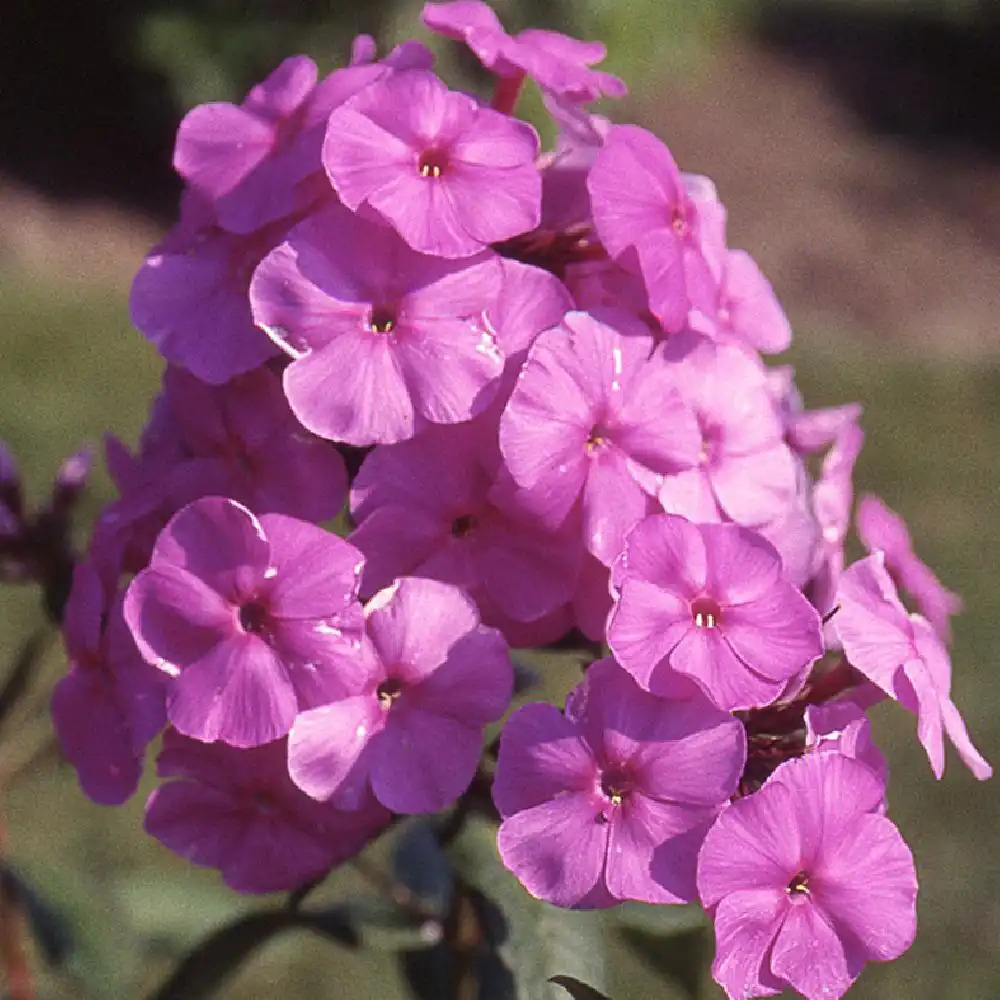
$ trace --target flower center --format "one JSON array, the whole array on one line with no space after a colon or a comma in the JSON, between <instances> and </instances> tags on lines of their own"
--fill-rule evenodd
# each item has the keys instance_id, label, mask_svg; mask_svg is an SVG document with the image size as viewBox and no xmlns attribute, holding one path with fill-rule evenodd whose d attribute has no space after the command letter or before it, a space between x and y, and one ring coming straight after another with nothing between
<instances>
[{"instance_id":1,"label":"flower center","mask_svg":"<svg viewBox=\"0 0 1000 1000\"><path fill-rule=\"evenodd\" d=\"M671 219L671 226L678 238L682 239L686 238L689 234L690 229L689 224L681 208L677 207L673 211Z\"/></svg>"},{"instance_id":2,"label":"flower center","mask_svg":"<svg viewBox=\"0 0 1000 1000\"><path fill-rule=\"evenodd\" d=\"M611 768L601 773L601 790L613 806L620 806L632 789L632 781L629 775L622 768Z\"/></svg>"},{"instance_id":3,"label":"flower center","mask_svg":"<svg viewBox=\"0 0 1000 1000\"><path fill-rule=\"evenodd\" d=\"M721 609L718 602L708 597L701 597L692 602L691 607L692 620L697 628L714 629L721 623Z\"/></svg>"},{"instance_id":4,"label":"flower center","mask_svg":"<svg viewBox=\"0 0 1000 1000\"><path fill-rule=\"evenodd\" d=\"M423 151L418 162L418 171L423 178L439 178L448 165L448 156L441 150L431 149Z\"/></svg>"},{"instance_id":5,"label":"flower center","mask_svg":"<svg viewBox=\"0 0 1000 1000\"><path fill-rule=\"evenodd\" d=\"M786 887L786 893L793 898L807 896L810 894L808 875L802 871L793 876Z\"/></svg>"},{"instance_id":6,"label":"flower center","mask_svg":"<svg viewBox=\"0 0 1000 1000\"><path fill-rule=\"evenodd\" d=\"M602 448L607 443L607 431L599 424L593 427L588 436L585 447L588 453L592 453Z\"/></svg>"},{"instance_id":7,"label":"flower center","mask_svg":"<svg viewBox=\"0 0 1000 1000\"><path fill-rule=\"evenodd\" d=\"M454 519L451 526L451 533L453 537L460 539L467 538L473 534L477 527L477 521L475 517L471 515L463 515Z\"/></svg>"},{"instance_id":8,"label":"flower center","mask_svg":"<svg viewBox=\"0 0 1000 1000\"><path fill-rule=\"evenodd\" d=\"M371 311L368 325L369 329L372 333L385 334L391 333L396 324L396 315L394 310L385 306L374 306Z\"/></svg>"},{"instance_id":9,"label":"flower center","mask_svg":"<svg viewBox=\"0 0 1000 1000\"><path fill-rule=\"evenodd\" d=\"M267 611L263 604L256 601L251 601L239 607L238 618L241 627L246 633L258 634L263 631L267 618Z\"/></svg>"},{"instance_id":10,"label":"flower center","mask_svg":"<svg viewBox=\"0 0 1000 1000\"><path fill-rule=\"evenodd\" d=\"M397 678L389 677L378 685L376 689L376 696L382 708L387 710L391 708L393 704L401 695L403 691L403 683Z\"/></svg>"}]
</instances>

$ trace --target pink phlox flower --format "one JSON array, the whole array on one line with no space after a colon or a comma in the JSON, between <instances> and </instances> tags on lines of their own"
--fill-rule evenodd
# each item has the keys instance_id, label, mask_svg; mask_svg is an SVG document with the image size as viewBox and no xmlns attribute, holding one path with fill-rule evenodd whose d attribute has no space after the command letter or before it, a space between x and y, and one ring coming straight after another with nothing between
<instances>
[{"instance_id":1,"label":"pink phlox flower","mask_svg":"<svg viewBox=\"0 0 1000 1000\"><path fill-rule=\"evenodd\" d=\"M754 530L773 545L781 557L784 578L800 589L804 589L819 570L823 556L821 542L822 534L812 503L812 484L808 473L803 465L796 463L798 484L795 499L772 520L754 526Z\"/></svg>"},{"instance_id":2,"label":"pink phlox flower","mask_svg":"<svg viewBox=\"0 0 1000 1000\"><path fill-rule=\"evenodd\" d=\"M70 669L55 685L51 705L53 724L63 754L76 770L82 790L96 803L119 805L135 793L143 768L145 749L166 724L164 676L148 665L140 655L122 617L121 598L108 591L95 569L88 562L77 563L63 624L63 633Z\"/></svg>"},{"instance_id":3,"label":"pink phlox flower","mask_svg":"<svg viewBox=\"0 0 1000 1000\"><path fill-rule=\"evenodd\" d=\"M421 16L424 23L433 31L466 44L487 69L499 77L518 79L526 75L535 80L543 91L580 103L589 103L603 96L619 98L626 95L627 89L622 81L610 74L589 68L604 59L607 50L602 43L580 41L556 32L538 29L526 29L513 38L505 32L499 19L487 4L476 0L454 0L454 2L425 4Z\"/></svg>"},{"instance_id":4,"label":"pink phlox flower","mask_svg":"<svg viewBox=\"0 0 1000 1000\"><path fill-rule=\"evenodd\" d=\"M367 595L388 586L396 576L415 575L442 580L464 588L479 604L486 622L500 626L505 618L526 623L538 621L565 605L573 595L582 553L578 523L568 523L563 530L552 530L527 518L522 510L495 502L490 493L500 469L495 420L489 413L475 421L429 430L411 441L376 448L365 460L351 490L351 511L357 527L349 539L366 557L362 591Z\"/></svg>"},{"instance_id":5,"label":"pink phlox flower","mask_svg":"<svg viewBox=\"0 0 1000 1000\"><path fill-rule=\"evenodd\" d=\"M565 268L564 281L574 300L577 309L599 314L610 309L627 313L643 322L657 341L663 340L663 331L658 321L649 310L648 296L641 277L609 258L597 258L570 262Z\"/></svg>"},{"instance_id":6,"label":"pink phlox flower","mask_svg":"<svg viewBox=\"0 0 1000 1000\"><path fill-rule=\"evenodd\" d=\"M896 827L881 812L885 788L877 775L864 764L837 753L816 753L782 764L760 790L725 809L706 836L697 862L700 898L714 919L717 946L712 975L732 1000L773 995L790 986L808 1000L836 1000L848 990L867 961L889 961L908 949L915 936L917 880L911 853Z\"/></svg>"},{"instance_id":7,"label":"pink phlox flower","mask_svg":"<svg viewBox=\"0 0 1000 1000\"><path fill-rule=\"evenodd\" d=\"M523 503L545 523L558 527L580 503L585 547L608 566L621 550L624 537L632 525L655 509L654 499L663 476L696 463L701 440L698 424L676 388L674 366L653 352L653 341L642 324L623 313L604 323L584 312L570 312L559 326L538 336L500 421L499 443L508 471L522 490Z\"/></svg>"},{"instance_id":8,"label":"pink phlox flower","mask_svg":"<svg viewBox=\"0 0 1000 1000\"><path fill-rule=\"evenodd\" d=\"M394 69L429 68L434 60L428 49L414 42L375 64L374 42L369 53L364 43L349 67L335 70L319 82L315 63L305 55L286 58L266 80L252 88L241 106L223 102L200 105L187 113L179 125L173 165L193 190L212 204L220 226L229 232L247 235L268 224L300 212L329 189L320 158L327 120L334 108Z\"/></svg>"},{"instance_id":9,"label":"pink phlox flower","mask_svg":"<svg viewBox=\"0 0 1000 1000\"><path fill-rule=\"evenodd\" d=\"M370 653L365 657L366 673L345 697L298 715L289 737L289 771L294 782L313 798L331 801L346 808L356 808L369 788L383 805L397 813L434 813L452 804L470 785L479 762L484 725L498 719L508 706L513 690L513 670L504 639L496 630L482 626L474 603L457 588L432 579L402 578L370 600L364 611Z\"/></svg>"},{"instance_id":10,"label":"pink phlox flower","mask_svg":"<svg viewBox=\"0 0 1000 1000\"><path fill-rule=\"evenodd\" d=\"M846 569L841 576L837 592L839 609L832 622L850 664L887 694L918 717L918 738L927 753L935 777L941 778L944 768L944 735L948 736L963 761L979 780L991 777L992 769L970 740L964 721L950 696L951 666L945 645L927 619L917 614L908 614L901 602L886 567L883 552L877 551Z\"/></svg>"},{"instance_id":11,"label":"pink phlox flower","mask_svg":"<svg viewBox=\"0 0 1000 1000\"><path fill-rule=\"evenodd\" d=\"M163 394L170 423L180 438L186 453L184 461L160 469L152 478L170 480L175 510L199 496L216 494L237 500L259 513L280 513L319 523L335 516L342 507L347 491L347 475L342 456L333 445L312 435L301 426L288 406L279 377L267 367L261 367L217 387L207 386L182 369L169 368L165 374Z\"/></svg>"},{"instance_id":12,"label":"pink phlox flower","mask_svg":"<svg viewBox=\"0 0 1000 1000\"><path fill-rule=\"evenodd\" d=\"M609 568L588 552L583 556L576 590L572 599L573 622L583 635L594 642L604 643L608 618L612 608L611 576Z\"/></svg>"},{"instance_id":13,"label":"pink phlox flower","mask_svg":"<svg viewBox=\"0 0 1000 1000\"><path fill-rule=\"evenodd\" d=\"M370 797L362 807L348 812L310 799L293 784L288 776L286 740L280 740L252 748L237 749L223 743L203 744L168 729L156 766L160 777L169 779L152 793L147 804L144 825L146 832L195 865L219 869L227 886L241 893L265 893L293 890L326 875L334 867L363 849L389 822L390 814Z\"/></svg>"},{"instance_id":14,"label":"pink phlox flower","mask_svg":"<svg viewBox=\"0 0 1000 1000\"><path fill-rule=\"evenodd\" d=\"M946 589L934 573L914 552L909 531L903 518L873 495L865 495L860 499L856 516L856 527L862 542L869 551L881 550L884 554L886 568L900 587L912 597L918 609L930 622L945 643L950 642L950 618L961 612L963 606L961 596Z\"/></svg>"},{"instance_id":15,"label":"pink phlox flower","mask_svg":"<svg viewBox=\"0 0 1000 1000\"><path fill-rule=\"evenodd\" d=\"M249 291L255 320L294 359L284 373L284 388L293 412L305 427L322 437L358 446L404 441L428 425L465 421L485 407L498 387L504 364L503 354L481 314L493 305L502 277L499 260L490 254L453 262L412 251L390 228L361 218L337 205L303 221L261 264Z\"/></svg>"},{"instance_id":16,"label":"pink phlox flower","mask_svg":"<svg viewBox=\"0 0 1000 1000\"><path fill-rule=\"evenodd\" d=\"M565 714L549 704L533 703L518 709L507 721L502 734L492 795L502 818L497 842L502 860L533 896L564 907L608 907L626 899L660 903L686 902L694 898L696 855L705 831L736 787L746 758L746 738L740 723L698 695L682 702L666 702L640 690L633 681L611 658L591 663L584 682L568 696Z\"/></svg>"},{"instance_id":17,"label":"pink phlox flower","mask_svg":"<svg viewBox=\"0 0 1000 1000\"><path fill-rule=\"evenodd\" d=\"M273 342L254 324L247 296L251 276L260 259L282 239L288 225L283 220L249 235L235 235L218 228L212 216L196 198L187 198L182 204L181 221L168 237L148 255L132 282L129 304L132 321L167 361L181 366L206 383L217 385L258 366L279 353Z\"/></svg>"},{"instance_id":18,"label":"pink phlox flower","mask_svg":"<svg viewBox=\"0 0 1000 1000\"><path fill-rule=\"evenodd\" d=\"M811 753L836 753L863 762L877 775L884 787L888 784L889 772L888 763L873 739L871 721L858 700L850 695L820 704L807 706L804 715L806 730L806 750Z\"/></svg>"},{"instance_id":19,"label":"pink phlox flower","mask_svg":"<svg viewBox=\"0 0 1000 1000\"><path fill-rule=\"evenodd\" d=\"M812 490L812 506L822 534L820 548L822 562L818 573L810 584L809 593L814 604L821 613L825 614L835 606L837 582L844 566L844 542L850 522L854 494L853 487L853 471L864 441L864 433L857 424L851 423L844 428L823 460L820 475Z\"/></svg>"},{"instance_id":20,"label":"pink phlox flower","mask_svg":"<svg viewBox=\"0 0 1000 1000\"><path fill-rule=\"evenodd\" d=\"M684 329L691 308L710 313L718 298L717 285L701 249L698 205L687 193L684 179L667 147L648 131L635 126L614 126L596 157L588 179L594 223L601 242L612 257L628 265L633 253L648 292L650 308L668 333Z\"/></svg>"},{"instance_id":21,"label":"pink phlox flower","mask_svg":"<svg viewBox=\"0 0 1000 1000\"><path fill-rule=\"evenodd\" d=\"M322 156L329 179L344 204L356 212L364 204L386 220L415 251L451 258L475 255L491 244L534 229L540 220L541 176L535 164L539 141L533 127L477 104L470 96L449 90L431 71L411 70L386 75L330 115Z\"/></svg>"},{"instance_id":22,"label":"pink phlox flower","mask_svg":"<svg viewBox=\"0 0 1000 1000\"><path fill-rule=\"evenodd\" d=\"M732 524L694 524L681 517L658 513L638 523L628 536L622 554L612 568L612 583L618 593L608 626L608 642L614 655L643 688L661 696L685 696L695 682L719 708L732 711L768 704L781 694L789 680L802 674L823 652L819 615L798 589L783 578L780 558L774 547L753 531Z\"/></svg>"},{"instance_id":23,"label":"pink phlox flower","mask_svg":"<svg viewBox=\"0 0 1000 1000\"><path fill-rule=\"evenodd\" d=\"M695 414L703 442L689 468L664 477L658 498L666 511L704 522L727 518L746 526L759 526L778 519L797 502L800 464L785 442L783 424L770 395L763 365L734 345L715 343L688 332L671 337L662 350L674 365L674 380L686 404Z\"/></svg>"},{"instance_id":24,"label":"pink phlox flower","mask_svg":"<svg viewBox=\"0 0 1000 1000\"><path fill-rule=\"evenodd\" d=\"M507 400L526 359L528 350L541 332L556 326L573 306L572 299L561 281L546 270L513 260L501 258L502 283L493 303L485 310L485 320L505 358L504 386L497 392L498 402Z\"/></svg>"},{"instance_id":25,"label":"pink phlox flower","mask_svg":"<svg viewBox=\"0 0 1000 1000\"><path fill-rule=\"evenodd\" d=\"M357 592L363 557L353 546L317 526L278 514L255 515L236 501L211 496L194 502L175 514L158 538L148 567L134 578L125 598L125 617L143 657L169 675L167 718L181 733L206 742L221 740L237 747L257 746L286 734L299 711L341 696L360 667L358 648L363 627Z\"/></svg>"},{"instance_id":26,"label":"pink phlox flower","mask_svg":"<svg viewBox=\"0 0 1000 1000\"><path fill-rule=\"evenodd\" d=\"M692 328L715 339L727 339L765 353L779 353L788 349L792 338L791 327L771 285L751 256L742 250L726 250L718 269L714 274L718 290L714 308L706 314L696 310L688 320Z\"/></svg>"}]
</instances>

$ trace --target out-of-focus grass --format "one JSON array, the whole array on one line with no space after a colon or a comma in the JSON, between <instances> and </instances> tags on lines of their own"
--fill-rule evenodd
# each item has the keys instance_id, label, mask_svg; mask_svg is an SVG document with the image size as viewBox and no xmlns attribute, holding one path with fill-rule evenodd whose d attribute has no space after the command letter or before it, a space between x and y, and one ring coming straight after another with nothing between
<instances>
[{"instance_id":1,"label":"out-of-focus grass","mask_svg":"<svg viewBox=\"0 0 1000 1000\"><path fill-rule=\"evenodd\" d=\"M982 750L995 761L1000 760L1000 739L994 719L1000 687L996 665L1000 600L994 578L1000 559L997 498L1000 487L1000 370L911 357L902 348L830 334L802 337L791 355L809 405L862 400L868 440L856 474L859 489L876 491L908 517L920 551L950 586L964 593L968 609L956 625L954 694ZM142 793L123 809L101 809L83 799L68 768L43 763L16 785L4 803L13 857L69 913L80 939L75 982L44 975L42 997L132 997L162 976L177 953L212 926L249 905L223 889L214 873L192 869L141 834ZM853 994L861 998L906 997L910 1000L1000 997L1000 973L995 958L1000 922L1000 873L994 857L1000 809L994 787L976 784L952 756L945 782L935 783L915 737L913 718L887 705L877 712L877 728L892 765L891 814L913 847L922 883L919 936L912 950L896 963L867 969ZM133 440L157 384L159 363L141 337L129 328L122 301L64 296L50 286L0 278L0 319L3 323L0 434L14 447L37 494L63 456L83 439L96 440L105 426ZM281 990L294 997L348 996L366 1000L401 995L394 963L384 952L349 957L321 942L299 935L268 948L221 994L231 998L255 998ZM7 656L37 620L30 591L0 593L0 649ZM620 998L649 995L655 984L648 971L630 959L618 961L612 994ZM59 653L52 654L48 672L59 670ZM106 481L99 479L96 493L106 495Z\"/></svg>"}]
</instances>

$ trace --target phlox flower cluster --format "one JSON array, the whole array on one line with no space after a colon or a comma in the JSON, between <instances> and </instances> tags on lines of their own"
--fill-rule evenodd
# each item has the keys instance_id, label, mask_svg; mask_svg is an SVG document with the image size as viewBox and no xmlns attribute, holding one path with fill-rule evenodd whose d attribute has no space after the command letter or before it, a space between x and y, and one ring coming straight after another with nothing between
<instances>
[{"instance_id":1,"label":"phlox flower cluster","mask_svg":"<svg viewBox=\"0 0 1000 1000\"><path fill-rule=\"evenodd\" d=\"M358 851L397 815L450 809L478 777L492 784L501 859L531 894L562 907L701 902L716 924L715 977L731 998L774 994L789 986L810 998L842 996L867 961L897 957L914 939L916 880L910 851L886 813L887 771L864 711L886 697L916 715L918 736L940 778L946 735L978 778L990 776L950 697L949 619L959 605L914 553L905 524L876 498L865 498L854 523L852 472L861 447L860 406L806 411L790 370L764 361L789 346L792 331L771 286L748 254L726 244L726 212L710 180L682 172L662 140L637 125L613 125L590 104L626 92L621 80L593 68L605 49L543 30L509 35L483 2L427 4L425 26L468 47L495 81L491 100L453 90L435 74L430 49L411 41L378 60L371 39L356 40L350 64L321 78L309 58L289 58L239 104L194 108L179 127L173 163L186 185L178 224L148 256L132 285L132 319L169 364L136 453L109 438L106 458L119 495L100 516L86 561L78 565L64 631L71 666L52 707L62 748L92 799L117 804L135 793L147 745L164 732L146 830L245 893L297 888ZM510 648L556 645L600 650L564 706L520 704L484 754L484 729L507 714L515 687ZM537 85L559 134L551 151L513 111L522 85ZM847 567L843 547L853 524L870 555Z\"/></svg>"}]
</instances>

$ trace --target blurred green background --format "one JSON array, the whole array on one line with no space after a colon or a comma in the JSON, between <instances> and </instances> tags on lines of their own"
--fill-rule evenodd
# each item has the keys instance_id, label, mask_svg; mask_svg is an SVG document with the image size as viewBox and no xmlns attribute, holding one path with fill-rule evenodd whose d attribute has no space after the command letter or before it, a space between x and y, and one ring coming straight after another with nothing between
<instances>
[{"instance_id":1,"label":"blurred green background","mask_svg":"<svg viewBox=\"0 0 1000 1000\"><path fill-rule=\"evenodd\" d=\"M632 96L608 114L652 128L666 140L684 168L713 176L730 211L730 242L755 254L788 309L798 336L790 357L809 405L862 401L867 442L855 476L858 490L877 492L908 518L920 553L967 602L955 629L954 696L985 756L999 762L1000 599L994 577L1000 556L1000 76L994 71L1000 28L996 4L966 0L800 2L720 0L511 0L494 4L511 30L537 23L608 42L607 67L627 79ZM130 278L147 248L169 224L178 188L168 169L173 127L184 109L199 100L237 99L287 53L307 50L327 69L344 59L354 31L371 31L385 44L417 35L420 3L118 1L87 8L50 1L5 10L5 51L0 92L0 435L19 457L34 498L41 499L62 456L109 429L133 443L159 379L158 357L129 324L126 302ZM49 970L36 954L41 999L143 997L206 931L256 904L227 892L214 873L192 869L141 834L142 793L124 809L99 809L79 794L72 772L49 751L22 773L0 799L12 863L69 920L76 946L63 970ZM922 885L918 941L898 962L866 969L851 997L978 1000L1000 998L1000 798L993 783L978 785L952 756L944 782L934 782L908 716L887 706L876 713L879 738L892 764L891 814L913 848ZM348 955L317 939L295 934L265 947L218 993L219 997L404 997L392 952L374 949ZM594 933L606 937L609 956L604 985L616 999L672 996L657 977L653 955L625 947L620 929L600 914L572 926L562 945L566 963L581 962ZM0 776L48 739L45 690L0 732ZM7 588L0 596L0 663L6 663L41 620L34 592ZM106 476L97 474L81 520L87 523L110 494ZM442 48L443 70L459 83L468 63ZM357 891L357 875L343 873L328 896ZM63 667L56 643L45 661L49 683ZM558 698L566 676L548 677L547 692Z\"/></svg>"}]
</instances>

